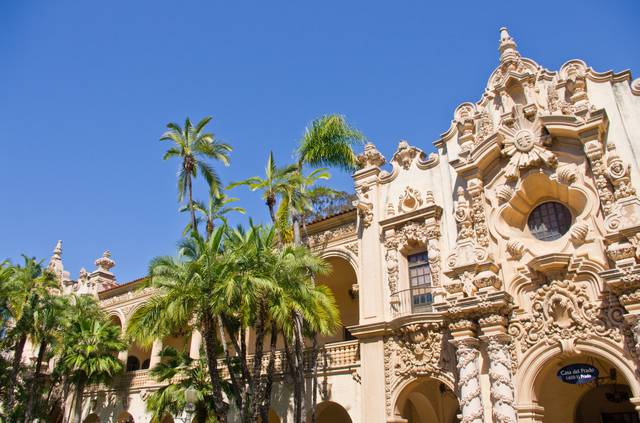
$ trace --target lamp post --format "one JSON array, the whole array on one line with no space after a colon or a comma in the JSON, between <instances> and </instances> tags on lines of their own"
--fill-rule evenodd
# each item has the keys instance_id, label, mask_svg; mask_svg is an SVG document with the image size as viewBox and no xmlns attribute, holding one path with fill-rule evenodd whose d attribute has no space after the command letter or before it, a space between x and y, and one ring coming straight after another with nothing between
<instances>
[{"instance_id":1,"label":"lamp post","mask_svg":"<svg viewBox=\"0 0 640 423\"><path fill-rule=\"evenodd\" d=\"M191 423L191 419L194 412L196 408L195 404L198 399L198 394L197 390L192 387L190 387L185 390L185 398L186 404L185 408L186 416L186 423Z\"/></svg>"}]
</instances>

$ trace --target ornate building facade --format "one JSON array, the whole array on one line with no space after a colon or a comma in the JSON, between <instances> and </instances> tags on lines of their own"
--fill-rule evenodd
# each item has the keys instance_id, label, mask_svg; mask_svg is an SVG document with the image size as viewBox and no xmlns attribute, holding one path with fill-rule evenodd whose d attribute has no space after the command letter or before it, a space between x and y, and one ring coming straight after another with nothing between
<instances>
[{"instance_id":1,"label":"ornate building facade","mask_svg":"<svg viewBox=\"0 0 640 423\"><path fill-rule=\"evenodd\" d=\"M408 423L638 422L640 406L640 202L636 190L640 184L640 79L632 80L630 71L598 73L580 60L571 60L553 72L520 55L514 40L504 28L500 30L498 67L493 71L479 101L457 106L450 127L435 143L436 153L428 154L402 140L389 162L369 143L360 157L362 167L353 176L357 199L352 210L311 224L306 242L333 266L333 274L320 280L335 292L345 330L325 340L321 355L319 422ZM199 353L199 333L157 341L149 352L134 344L120 356L129 370L107 389L88 390L84 403L86 421L149 421L144 400L158 385L147 375L163 345L186 346L194 357ZM51 263L70 290L94 293L122 329L149 292L136 290L139 281L116 286L109 254L98 260L95 273L82 272L78 282L70 281L62 266L61 248L57 248ZM282 378L275 393L270 422L291 422L290 388ZM572 383L571 371L583 372L586 383Z\"/></svg>"}]
</instances>

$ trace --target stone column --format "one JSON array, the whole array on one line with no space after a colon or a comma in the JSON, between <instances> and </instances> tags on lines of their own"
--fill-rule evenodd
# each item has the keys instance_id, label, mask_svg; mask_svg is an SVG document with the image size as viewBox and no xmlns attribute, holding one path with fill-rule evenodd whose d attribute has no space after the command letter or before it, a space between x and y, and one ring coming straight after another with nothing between
<instances>
[{"instance_id":1,"label":"stone column","mask_svg":"<svg viewBox=\"0 0 640 423\"><path fill-rule=\"evenodd\" d=\"M126 367L126 365L128 358L128 349L126 349L124 350L119 352L118 354L118 358Z\"/></svg>"},{"instance_id":2,"label":"stone column","mask_svg":"<svg viewBox=\"0 0 640 423\"><path fill-rule=\"evenodd\" d=\"M193 359L200 359L200 349L202 341L202 334L198 330L194 328L191 335L190 347L189 352L189 356Z\"/></svg>"},{"instance_id":3,"label":"stone column","mask_svg":"<svg viewBox=\"0 0 640 423\"><path fill-rule=\"evenodd\" d=\"M507 333L507 319L503 316L499 314L493 314L479 319L480 326L483 334L480 339L485 343L489 362L489 373L491 388L492 412L496 423L515 423L517 420L517 413L514 405L515 397L512 375L512 358L510 350L511 337Z\"/></svg>"},{"instance_id":4,"label":"stone column","mask_svg":"<svg viewBox=\"0 0 640 423\"><path fill-rule=\"evenodd\" d=\"M456 352L458 375L458 382L459 400L462 413L462 423L483 423L483 407L481 397L478 360L479 354L479 341L475 336L473 323L467 320L460 320L450 325L453 338L452 343L456 348Z\"/></svg>"},{"instance_id":5,"label":"stone column","mask_svg":"<svg viewBox=\"0 0 640 423\"><path fill-rule=\"evenodd\" d=\"M512 365L511 354L509 349L510 339L508 335L494 335L487 338L487 350L489 361L489 373L491 384L491 395L493 406L493 415L497 423L514 423L517 421L516 412L514 405L514 389L512 379L511 369Z\"/></svg>"},{"instance_id":6,"label":"stone column","mask_svg":"<svg viewBox=\"0 0 640 423\"><path fill-rule=\"evenodd\" d=\"M162 340L158 339L156 339L153 343L151 351L150 362L149 368L151 369L152 368L161 361L161 357L159 355L163 347L163 345Z\"/></svg>"}]
</instances>

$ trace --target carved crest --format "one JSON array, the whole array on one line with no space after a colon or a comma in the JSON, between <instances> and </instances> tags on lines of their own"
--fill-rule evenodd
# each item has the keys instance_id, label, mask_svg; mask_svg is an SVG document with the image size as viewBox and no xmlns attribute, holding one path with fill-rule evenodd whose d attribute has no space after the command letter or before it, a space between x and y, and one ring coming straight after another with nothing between
<instances>
[{"instance_id":1,"label":"carved crest","mask_svg":"<svg viewBox=\"0 0 640 423\"><path fill-rule=\"evenodd\" d=\"M536 118L532 121L526 118L520 107L515 107L511 118L506 120L499 129L499 133L502 135L503 139L502 155L509 158L509 162L505 167L505 176L510 180L514 180L519 177L520 171L525 170L531 167L543 165L554 168L557 164L557 157L546 148L551 143L551 138L544 133L544 128L540 120Z\"/></svg>"},{"instance_id":2,"label":"carved crest","mask_svg":"<svg viewBox=\"0 0 640 423\"><path fill-rule=\"evenodd\" d=\"M622 317L623 310L619 305L611 304L598 305L590 300L584 285L579 285L570 280L555 280L550 283L539 288L532 299L532 313L530 317L521 321L513 321L509 328L509 333L519 342L521 353L541 342L549 344L559 343L564 352L572 352L576 350L576 341L589 339L595 335L608 338L618 342L623 340L624 323Z\"/></svg>"}]
</instances>

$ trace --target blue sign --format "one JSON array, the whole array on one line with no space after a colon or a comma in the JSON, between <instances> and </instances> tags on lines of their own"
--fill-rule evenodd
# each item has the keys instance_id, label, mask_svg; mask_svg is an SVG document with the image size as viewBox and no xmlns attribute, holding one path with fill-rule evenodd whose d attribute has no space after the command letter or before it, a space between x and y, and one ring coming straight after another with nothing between
<instances>
[{"instance_id":1,"label":"blue sign","mask_svg":"<svg viewBox=\"0 0 640 423\"><path fill-rule=\"evenodd\" d=\"M583 384L593 382L598 378L599 372L597 368L588 364L573 364L561 368L557 373L557 377L563 382L571 384Z\"/></svg>"}]
</instances>

